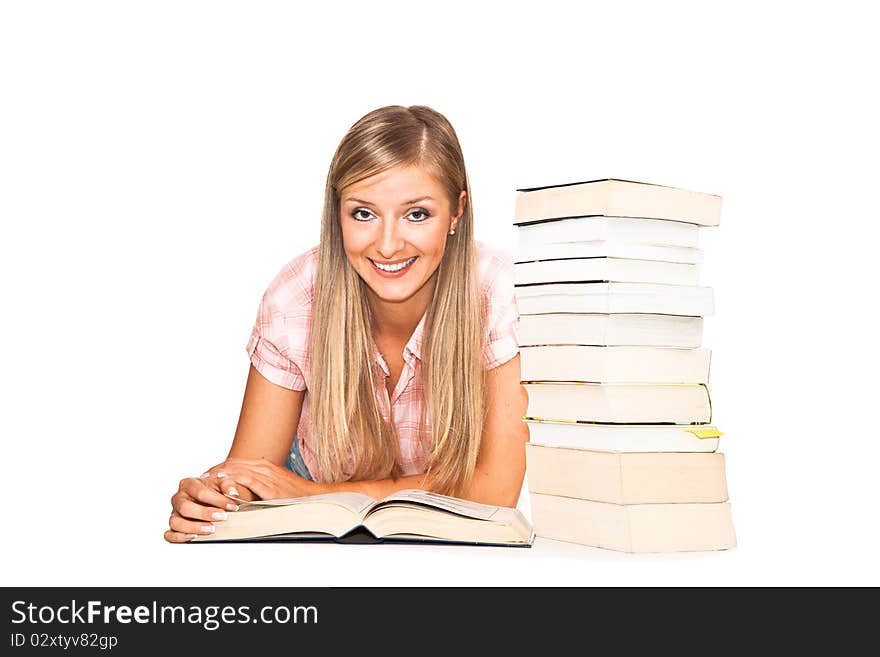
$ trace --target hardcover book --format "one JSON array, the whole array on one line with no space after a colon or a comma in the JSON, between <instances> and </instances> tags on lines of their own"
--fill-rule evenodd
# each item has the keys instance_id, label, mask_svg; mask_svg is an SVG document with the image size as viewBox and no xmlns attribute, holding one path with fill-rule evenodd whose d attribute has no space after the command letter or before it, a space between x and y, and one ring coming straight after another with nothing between
<instances>
[{"instance_id":1,"label":"hardcover book","mask_svg":"<svg viewBox=\"0 0 880 657\"><path fill-rule=\"evenodd\" d=\"M539 493L618 504L712 503L728 501L724 454L720 453L620 453L544 446L528 443L526 447L528 475L528 488L531 493Z\"/></svg>"},{"instance_id":2,"label":"hardcover book","mask_svg":"<svg viewBox=\"0 0 880 657\"><path fill-rule=\"evenodd\" d=\"M713 425L672 425L668 424L614 425L577 422L561 422L542 420L526 420L530 435L529 444L592 450L623 452L713 452L717 450L721 432Z\"/></svg>"},{"instance_id":3,"label":"hardcover book","mask_svg":"<svg viewBox=\"0 0 880 657\"><path fill-rule=\"evenodd\" d=\"M515 294L520 314L563 313L613 313L664 314L706 317L714 312L714 298L712 288L708 287L612 282L608 283L564 283L521 286L515 287Z\"/></svg>"},{"instance_id":4,"label":"hardcover book","mask_svg":"<svg viewBox=\"0 0 880 657\"><path fill-rule=\"evenodd\" d=\"M562 244L599 241L610 241L646 245L697 248L699 241L699 227L692 224L670 221L629 217L611 217L580 216L561 219L545 220L538 223L517 226L518 251L540 244Z\"/></svg>"},{"instance_id":5,"label":"hardcover book","mask_svg":"<svg viewBox=\"0 0 880 657\"><path fill-rule=\"evenodd\" d=\"M583 381L607 383L683 383L696 384L708 382L710 366L710 351L705 349L684 349L649 347L558 345L524 346L520 348L521 366L521 379L527 381Z\"/></svg>"},{"instance_id":6,"label":"hardcover book","mask_svg":"<svg viewBox=\"0 0 880 657\"><path fill-rule=\"evenodd\" d=\"M548 345L644 346L687 348L697 348L702 344L703 317L656 314L620 313L546 313L533 315L521 315L518 335L521 346Z\"/></svg>"},{"instance_id":7,"label":"hardcover book","mask_svg":"<svg viewBox=\"0 0 880 657\"><path fill-rule=\"evenodd\" d=\"M531 508L537 534L541 537L577 543L590 546L633 553L725 550L736 546L730 502L621 505L538 493L530 493Z\"/></svg>"},{"instance_id":8,"label":"hardcover book","mask_svg":"<svg viewBox=\"0 0 880 657\"><path fill-rule=\"evenodd\" d=\"M708 424L711 420L711 405L707 386L698 384L614 384L569 382L559 383L539 382L535 383L523 382L529 397L526 415L528 419L585 422L629 424Z\"/></svg>"},{"instance_id":9,"label":"hardcover book","mask_svg":"<svg viewBox=\"0 0 880 657\"><path fill-rule=\"evenodd\" d=\"M650 283L676 285L697 285L699 281L699 266L694 264L649 260L609 257L596 257L592 258L576 258L514 263L515 286L548 283L613 281L618 282Z\"/></svg>"},{"instance_id":10,"label":"hardcover book","mask_svg":"<svg viewBox=\"0 0 880 657\"><path fill-rule=\"evenodd\" d=\"M603 240L585 241L575 241L552 243L523 243L521 239L514 257L514 263L547 260L554 260L572 258L591 258L602 257L623 258L691 264L700 264L703 260L703 252L699 248L636 243Z\"/></svg>"},{"instance_id":11,"label":"hardcover book","mask_svg":"<svg viewBox=\"0 0 880 657\"><path fill-rule=\"evenodd\" d=\"M607 179L529 188L521 188L517 190L514 225L542 219L591 215L601 215L655 218L685 222L705 226L716 226L720 224L721 201L720 196L666 186L611 178Z\"/></svg>"}]
</instances>

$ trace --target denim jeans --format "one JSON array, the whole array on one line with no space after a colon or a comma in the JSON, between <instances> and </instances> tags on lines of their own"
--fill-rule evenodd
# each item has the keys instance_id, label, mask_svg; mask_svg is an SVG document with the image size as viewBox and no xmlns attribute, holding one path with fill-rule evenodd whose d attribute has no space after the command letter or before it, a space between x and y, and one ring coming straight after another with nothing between
<instances>
[{"instance_id":1,"label":"denim jeans","mask_svg":"<svg viewBox=\"0 0 880 657\"><path fill-rule=\"evenodd\" d=\"M308 480L314 481L302 457L299 447L299 441L297 436L295 436L293 442L291 450L283 466L298 475Z\"/></svg>"}]
</instances>

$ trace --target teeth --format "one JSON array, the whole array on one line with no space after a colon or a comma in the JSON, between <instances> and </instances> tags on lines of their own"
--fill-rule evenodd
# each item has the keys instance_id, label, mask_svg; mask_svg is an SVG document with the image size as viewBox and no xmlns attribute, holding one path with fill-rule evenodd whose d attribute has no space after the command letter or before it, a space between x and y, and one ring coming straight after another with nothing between
<instances>
[{"instance_id":1,"label":"teeth","mask_svg":"<svg viewBox=\"0 0 880 657\"><path fill-rule=\"evenodd\" d=\"M395 265L383 265L371 260L375 266L380 269L387 272L394 272L399 271L412 264L417 257L412 257L406 261Z\"/></svg>"}]
</instances>

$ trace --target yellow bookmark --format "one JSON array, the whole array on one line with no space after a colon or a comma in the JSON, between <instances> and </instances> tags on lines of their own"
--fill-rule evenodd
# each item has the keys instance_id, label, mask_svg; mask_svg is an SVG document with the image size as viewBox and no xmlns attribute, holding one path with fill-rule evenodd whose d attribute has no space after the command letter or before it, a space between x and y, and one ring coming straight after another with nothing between
<instances>
[{"instance_id":1,"label":"yellow bookmark","mask_svg":"<svg viewBox=\"0 0 880 657\"><path fill-rule=\"evenodd\" d=\"M701 439L716 438L724 435L722 432L715 428L711 429L686 428L684 430L693 434Z\"/></svg>"}]
</instances>

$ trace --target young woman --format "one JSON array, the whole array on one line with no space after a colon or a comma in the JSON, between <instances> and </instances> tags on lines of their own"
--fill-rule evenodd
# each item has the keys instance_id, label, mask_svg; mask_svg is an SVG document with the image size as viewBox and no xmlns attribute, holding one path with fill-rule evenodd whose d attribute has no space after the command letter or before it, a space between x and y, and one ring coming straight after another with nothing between
<instances>
[{"instance_id":1,"label":"young woman","mask_svg":"<svg viewBox=\"0 0 880 657\"><path fill-rule=\"evenodd\" d=\"M512 263L501 254L474 240L471 196L460 144L452 127L442 115L425 106L388 106L367 114L350 129L336 151L327 178L320 244L290 261L270 284L263 297L247 348L251 362L238 425L227 460L200 476L183 479L173 497L167 540L181 543L208 532L237 508L225 494L246 499L286 498L340 491L355 491L379 498L401 489L420 488L491 504L516 506L524 476L527 396L520 380Z\"/></svg>"}]
</instances>

